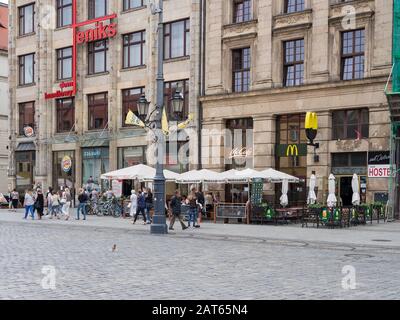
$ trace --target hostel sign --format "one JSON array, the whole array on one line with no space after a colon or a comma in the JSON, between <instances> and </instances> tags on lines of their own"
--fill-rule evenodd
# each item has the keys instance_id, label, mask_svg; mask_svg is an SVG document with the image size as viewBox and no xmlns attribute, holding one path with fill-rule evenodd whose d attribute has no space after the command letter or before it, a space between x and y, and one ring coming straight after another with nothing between
<instances>
[{"instance_id":1,"label":"hostel sign","mask_svg":"<svg viewBox=\"0 0 400 320\"><path fill-rule=\"evenodd\" d=\"M45 98L46 100L58 98L75 96L77 91L77 47L78 45L94 41L102 40L115 37L117 33L117 24L113 23L105 24L105 21L113 19L117 17L117 15L113 14L77 23L77 0L72 0L72 23L71 27L73 32L72 61L72 82L64 82L60 84L60 90L58 90L54 93L45 93ZM89 29L85 31L79 31L79 28L85 26L94 24L94 28ZM68 91L63 89L68 88Z\"/></svg>"}]
</instances>

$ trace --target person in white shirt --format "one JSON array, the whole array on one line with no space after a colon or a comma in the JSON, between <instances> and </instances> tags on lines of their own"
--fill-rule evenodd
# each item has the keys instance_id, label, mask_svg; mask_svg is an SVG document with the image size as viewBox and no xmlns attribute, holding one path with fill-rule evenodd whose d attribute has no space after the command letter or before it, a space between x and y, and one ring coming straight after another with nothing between
<instances>
[{"instance_id":1,"label":"person in white shirt","mask_svg":"<svg viewBox=\"0 0 400 320\"><path fill-rule=\"evenodd\" d=\"M27 190L25 194L24 203L25 210L25 214L24 219L27 219L28 214L31 213L32 220L34 220L34 215L33 206L35 202L34 198L33 197L32 192L31 190Z\"/></svg>"},{"instance_id":2,"label":"person in white shirt","mask_svg":"<svg viewBox=\"0 0 400 320\"><path fill-rule=\"evenodd\" d=\"M61 205L62 203L62 211L65 217L65 220L68 220L70 217L69 211L71 203L71 199L72 200L69 188L65 188L64 192L62 194Z\"/></svg>"},{"instance_id":3,"label":"person in white shirt","mask_svg":"<svg viewBox=\"0 0 400 320\"><path fill-rule=\"evenodd\" d=\"M131 191L130 202L130 215L133 219L137 211L137 196L135 190L133 190Z\"/></svg>"}]
</instances>

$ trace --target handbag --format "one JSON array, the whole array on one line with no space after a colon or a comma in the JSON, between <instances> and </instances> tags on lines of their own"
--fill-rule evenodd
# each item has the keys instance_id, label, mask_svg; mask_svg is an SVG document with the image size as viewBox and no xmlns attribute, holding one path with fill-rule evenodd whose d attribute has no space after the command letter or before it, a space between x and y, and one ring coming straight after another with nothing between
<instances>
[{"instance_id":1,"label":"handbag","mask_svg":"<svg viewBox=\"0 0 400 320\"><path fill-rule=\"evenodd\" d=\"M60 204L65 204L67 202L66 199L62 198L60 202Z\"/></svg>"}]
</instances>

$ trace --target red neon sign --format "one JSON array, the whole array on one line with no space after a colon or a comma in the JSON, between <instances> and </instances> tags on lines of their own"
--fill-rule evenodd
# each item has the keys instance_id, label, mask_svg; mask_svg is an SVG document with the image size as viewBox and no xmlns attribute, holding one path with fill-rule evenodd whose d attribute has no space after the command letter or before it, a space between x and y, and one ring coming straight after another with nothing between
<instances>
[{"instance_id":1,"label":"red neon sign","mask_svg":"<svg viewBox=\"0 0 400 320\"><path fill-rule=\"evenodd\" d=\"M93 41L101 40L114 37L117 33L117 23L111 23L105 26L102 22L113 19L117 17L117 15L113 14L77 23L77 0L73 0L72 5L72 23L71 27L73 31L72 64L72 82L64 82L60 84L60 90L54 93L45 93L45 99L51 99L65 97L75 96L77 91L77 45ZM85 26L91 24L96 24L95 28L90 29L82 32L78 31L79 27ZM66 91L62 90L65 88L73 88Z\"/></svg>"}]
</instances>

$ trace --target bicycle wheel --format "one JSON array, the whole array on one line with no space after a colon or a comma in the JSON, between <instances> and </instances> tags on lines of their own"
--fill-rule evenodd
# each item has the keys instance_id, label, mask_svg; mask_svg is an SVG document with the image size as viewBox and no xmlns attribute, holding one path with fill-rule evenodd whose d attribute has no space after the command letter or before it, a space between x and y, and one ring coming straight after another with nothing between
<instances>
[{"instance_id":1,"label":"bicycle wheel","mask_svg":"<svg viewBox=\"0 0 400 320\"><path fill-rule=\"evenodd\" d=\"M121 217L122 213L122 211L121 207L117 205L118 206L114 206L113 215L116 219L117 218Z\"/></svg>"}]
</instances>

